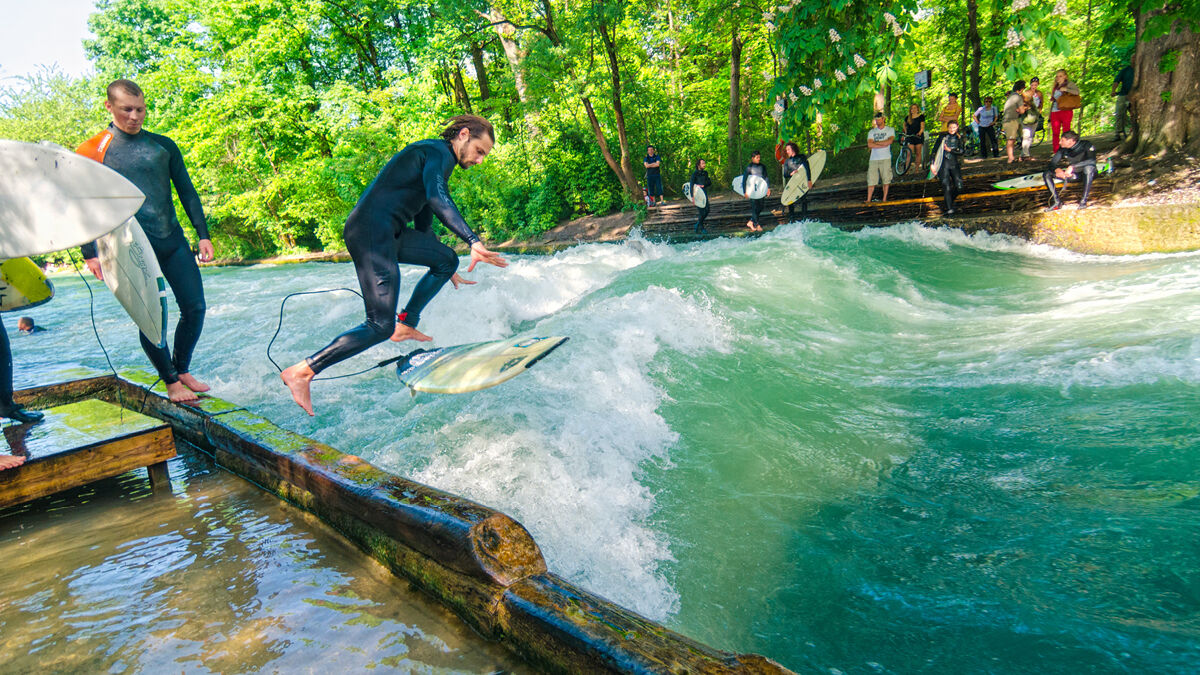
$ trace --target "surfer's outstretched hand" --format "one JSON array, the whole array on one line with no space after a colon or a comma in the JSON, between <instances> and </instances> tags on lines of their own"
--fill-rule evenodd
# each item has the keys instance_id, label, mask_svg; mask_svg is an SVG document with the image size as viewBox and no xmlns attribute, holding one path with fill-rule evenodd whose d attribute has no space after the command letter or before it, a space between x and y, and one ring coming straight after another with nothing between
<instances>
[{"instance_id":1,"label":"surfer's outstretched hand","mask_svg":"<svg viewBox=\"0 0 1200 675\"><path fill-rule=\"evenodd\" d=\"M87 267L98 280L103 280L103 272L98 258L89 258L84 261Z\"/></svg>"},{"instance_id":2,"label":"surfer's outstretched hand","mask_svg":"<svg viewBox=\"0 0 1200 675\"><path fill-rule=\"evenodd\" d=\"M460 285L475 285L477 282L466 279L457 273L454 273L450 280L456 290L458 289Z\"/></svg>"},{"instance_id":3,"label":"surfer's outstretched hand","mask_svg":"<svg viewBox=\"0 0 1200 675\"><path fill-rule=\"evenodd\" d=\"M471 261L467 271L472 273L477 263L482 262L502 268L508 265L507 261L498 253L488 250L482 243L477 241L471 247Z\"/></svg>"}]
</instances>

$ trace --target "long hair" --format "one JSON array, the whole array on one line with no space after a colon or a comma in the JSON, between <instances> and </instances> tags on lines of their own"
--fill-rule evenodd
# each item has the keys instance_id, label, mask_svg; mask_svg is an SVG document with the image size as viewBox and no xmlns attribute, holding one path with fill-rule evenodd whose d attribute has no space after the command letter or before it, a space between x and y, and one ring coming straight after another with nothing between
<instances>
[{"instance_id":1,"label":"long hair","mask_svg":"<svg viewBox=\"0 0 1200 675\"><path fill-rule=\"evenodd\" d=\"M706 161L702 158L696 160L695 167L696 170L700 170L700 163Z\"/></svg>"},{"instance_id":2,"label":"long hair","mask_svg":"<svg viewBox=\"0 0 1200 675\"><path fill-rule=\"evenodd\" d=\"M793 157L799 158L800 154L800 150L798 146L795 142L790 141L785 144L785 148L791 148L794 153Z\"/></svg>"},{"instance_id":3,"label":"long hair","mask_svg":"<svg viewBox=\"0 0 1200 675\"><path fill-rule=\"evenodd\" d=\"M479 138L486 135L495 143L495 133L492 124L482 117L469 114L463 114L453 117L447 121L447 125L441 133L441 138L447 141L452 141L464 128L469 130L471 138Z\"/></svg>"}]
</instances>

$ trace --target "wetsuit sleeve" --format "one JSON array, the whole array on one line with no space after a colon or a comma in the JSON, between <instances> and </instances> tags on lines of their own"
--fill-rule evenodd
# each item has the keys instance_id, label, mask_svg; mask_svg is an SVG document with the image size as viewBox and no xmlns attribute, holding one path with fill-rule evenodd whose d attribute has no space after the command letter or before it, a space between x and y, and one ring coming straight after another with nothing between
<instances>
[{"instance_id":1,"label":"wetsuit sleeve","mask_svg":"<svg viewBox=\"0 0 1200 675\"><path fill-rule=\"evenodd\" d=\"M1052 171L1056 168L1062 160L1064 156L1065 148L1060 147L1060 149L1052 155L1047 170Z\"/></svg>"},{"instance_id":2,"label":"wetsuit sleeve","mask_svg":"<svg viewBox=\"0 0 1200 675\"><path fill-rule=\"evenodd\" d=\"M413 218L413 226L415 230L422 232L430 232L432 225L433 214L427 203Z\"/></svg>"},{"instance_id":3,"label":"wetsuit sleeve","mask_svg":"<svg viewBox=\"0 0 1200 675\"><path fill-rule=\"evenodd\" d=\"M806 171L806 175L811 182L812 178L812 171L807 159L807 158L804 154L799 155L799 166L802 167Z\"/></svg>"},{"instance_id":4,"label":"wetsuit sleeve","mask_svg":"<svg viewBox=\"0 0 1200 675\"><path fill-rule=\"evenodd\" d=\"M427 208L452 232L466 242L469 246L481 240L467 224L456 205L450 197L445 175L448 162L454 161L448 150L445 158L427 156L423 170L423 180L428 204Z\"/></svg>"},{"instance_id":5,"label":"wetsuit sleeve","mask_svg":"<svg viewBox=\"0 0 1200 675\"><path fill-rule=\"evenodd\" d=\"M160 135L156 135L152 137L169 152L169 165L170 177L185 211L199 239L206 239L210 238L200 199L187 171L182 154L177 145L169 138Z\"/></svg>"}]
</instances>

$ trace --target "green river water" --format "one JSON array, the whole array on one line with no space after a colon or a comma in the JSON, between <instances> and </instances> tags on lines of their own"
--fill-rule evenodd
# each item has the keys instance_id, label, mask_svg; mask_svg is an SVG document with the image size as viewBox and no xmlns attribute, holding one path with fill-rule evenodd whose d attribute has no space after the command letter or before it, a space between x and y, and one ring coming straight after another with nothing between
<instances>
[{"instance_id":1,"label":"green river water","mask_svg":"<svg viewBox=\"0 0 1200 675\"><path fill-rule=\"evenodd\" d=\"M715 647L762 653L800 672L1197 672L1200 654L1200 254L1111 258L1082 256L1006 238L905 225L851 234L810 222L790 225L758 238L667 245L641 241L577 247L549 257L517 257L507 270L476 270L477 286L441 293L421 325L443 345L521 334L567 334L573 339L528 373L495 389L458 396L409 395L388 369L314 385L315 420L291 403L265 353L285 293L355 284L350 264L205 269L209 315L193 371L213 384L215 394L386 468L508 512L532 531L555 573ZM31 312L51 332L13 340L19 385L52 379L77 367L107 368L87 322L88 296L78 278L62 277L55 301ZM274 356L287 366L362 319L359 299L344 293L290 300ZM134 333L106 291L96 291L98 329L118 369L145 365ZM402 349L389 342L328 373L363 368ZM403 297L418 276L405 269Z\"/></svg>"}]
</instances>

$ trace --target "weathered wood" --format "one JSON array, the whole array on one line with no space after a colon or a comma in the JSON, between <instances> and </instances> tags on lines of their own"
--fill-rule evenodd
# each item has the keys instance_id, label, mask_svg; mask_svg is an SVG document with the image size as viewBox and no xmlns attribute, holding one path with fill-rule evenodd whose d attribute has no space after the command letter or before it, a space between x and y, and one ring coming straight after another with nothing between
<instances>
[{"instance_id":1,"label":"weathered wood","mask_svg":"<svg viewBox=\"0 0 1200 675\"><path fill-rule=\"evenodd\" d=\"M170 485L170 478L168 466L166 462L161 462L146 467L151 486L153 491L158 492L169 491Z\"/></svg>"},{"instance_id":2,"label":"weathered wood","mask_svg":"<svg viewBox=\"0 0 1200 675\"><path fill-rule=\"evenodd\" d=\"M21 503L162 462L175 456L176 452L171 427L155 420L103 402L92 400L45 409L46 419L35 425L6 426L3 435L13 454L25 455L28 459L23 465L0 473L0 508Z\"/></svg>"}]
</instances>

